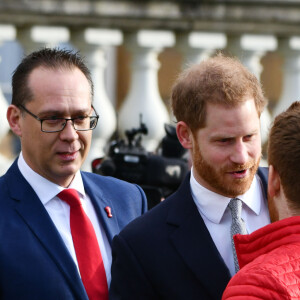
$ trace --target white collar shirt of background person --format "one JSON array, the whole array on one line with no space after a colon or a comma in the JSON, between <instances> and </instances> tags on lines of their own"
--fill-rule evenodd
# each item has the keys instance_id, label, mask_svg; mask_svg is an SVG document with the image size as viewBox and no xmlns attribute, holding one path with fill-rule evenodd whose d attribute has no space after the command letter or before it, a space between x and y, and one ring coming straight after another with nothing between
<instances>
[{"instance_id":1,"label":"white collar shirt of background person","mask_svg":"<svg viewBox=\"0 0 300 300\"><path fill-rule=\"evenodd\" d=\"M231 199L213 192L200 185L196 180L193 174L193 167L191 171L190 183L192 196L199 212L202 217L207 228L218 250L229 270L232 277L235 273L235 269L234 264L230 230L231 224L231 214L230 209L226 207ZM270 223L270 218L267 203L265 200L264 193L261 181L257 174L255 177L248 191L242 195L237 197L243 201L242 210L242 217L246 225L247 232L250 233Z\"/></svg>"},{"instance_id":2,"label":"white collar shirt of background person","mask_svg":"<svg viewBox=\"0 0 300 300\"><path fill-rule=\"evenodd\" d=\"M57 197L57 194L63 190L64 188L44 178L32 170L25 161L21 152L18 159L18 166L20 171L31 186L43 204L53 222L61 236L68 250L77 266L78 272L79 270L72 238L70 227L70 208L68 204ZM110 285L111 277L111 273L110 271L112 259L111 254L111 247L110 245L103 227L99 221L90 198L85 192L83 183L80 171L79 170L68 188L76 189L79 194L85 212L91 221L95 230L100 249L104 264L108 286Z\"/></svg>"}]
</instances>

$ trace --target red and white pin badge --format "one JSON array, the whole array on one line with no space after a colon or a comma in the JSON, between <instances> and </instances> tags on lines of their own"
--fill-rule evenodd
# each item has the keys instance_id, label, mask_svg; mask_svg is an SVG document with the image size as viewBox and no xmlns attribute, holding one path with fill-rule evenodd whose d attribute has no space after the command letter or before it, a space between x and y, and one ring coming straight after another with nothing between
<instances>
[{"instance_id":1,"label":"red and white pin badge","mask_svg":"<svg viewBox=\"0 0 300 300\"><path fill-rule=\"evenodd\" d=\"M108 205L107 207L106 205L105 210L107 214L108 218L112 218L113 216L111 212L111 209Z\"/></svg>"}]
</instances>

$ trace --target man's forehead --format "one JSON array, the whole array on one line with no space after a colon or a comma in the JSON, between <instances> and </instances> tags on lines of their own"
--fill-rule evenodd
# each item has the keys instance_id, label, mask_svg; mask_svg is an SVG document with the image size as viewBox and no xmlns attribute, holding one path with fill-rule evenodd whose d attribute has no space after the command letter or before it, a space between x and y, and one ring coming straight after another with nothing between
<instances>
[{"instance_id":1,"label":"man's forehead","mask_svg":"<svg viewBox=\"0 0 300 300\"><path fill-rule=\"evenodd\" d=\"M66 107L53 107L45 106L40 108L39 113L42 114L59 115L63 115L67 113L74 114L83 114L88 113L92 110L92 106L90 105L85 105L87 106L78 107L74 106Z\"/></svg>"},{"instance_id":2,"label":"man's forehead","mask_svg":"<svg viewBox=\"0 0 300 300\"><path fill-rule=\"evenodd\" d=\"M212 102L208 102L206 105L206 117L208 114L212 114L215 112L223 112L228 114L233 113L240 110L242 108L243 108L245 112L253 113L253 109L254 110L258 113L255 103L254 99L250 97L251 98L246 98L245 100L237 101L234 103L226 103Z\"/></svg>"},{"instance_id":3,"label":"man's forehead","mask_svg":"<svg viewBox=\"0 0 300 300\"><path fill-rule=\"evenodd\" d=\"M84 75L83 73L78 67L74 66L63 66L65 65L59 66L52 66L40 65L34 68L33 68L29 74L29 77L31 77L37 74L42 74L40 73L46 74L46 75L55 73L58 74L74 73L74 72L78 71L82 73Z\"/></svg>"},{"instance_id":4,"label":"man's forehead","mask_svg":"<svg viewBox=\"0 0 300 300\"><path fill-rule=\"evenodd\" d=\"M76 67L72 68L57 68L57 69L41 66L32 70L29 75L27 83L30 89L36 89L38 88L44 91L50 90L52 89L51 85L55 85L57 88L61 89L65 88L66 89L70 88L78 90L80 87L86 89L87 87L91 93L91 86L89 81L85 75L80 69ZM44 80L48 81L41 81L41 77ZM49 87L49 89L46 88ZM52 91L55 92L55 90Z\"/></svg>"},{"instance_id":5,"label":"man's forehead","mask_svg":"<svg viewBox=\"0 0 300 300\"><path fill-rule=\"evenodd\" d=\"M236 127L238 124L244 127L248 125L253 127L258 125L255 123L259 123L259 117L255 105L253 98L248 100L249 101L245 101L236 106L230 107L220 104L209 104L206 111L205 126L202 128L208 127L217 128L221 129L220 126Z\"/></svg>"},{"instance_id":6,"label":"man's forehead","mask_svg":"<svg viewBox=\"0 0 300 300\"><path fill-rule=\"evenodd\" d=\"M224 99L224 101L220 101L212 99L211 100L206 102L206 107L219 107L225 110L229 110L237 108L245 104L246 103L250 103L255 105L255 99L251 96L245 96L240 99L235 99L231 101L228 101Z\"/></svg>"}]
</instances>

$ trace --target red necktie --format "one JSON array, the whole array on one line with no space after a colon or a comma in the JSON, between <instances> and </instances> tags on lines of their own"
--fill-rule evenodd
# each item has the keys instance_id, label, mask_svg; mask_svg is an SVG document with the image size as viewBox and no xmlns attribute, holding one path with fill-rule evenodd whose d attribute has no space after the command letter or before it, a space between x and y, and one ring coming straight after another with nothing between
<instances>
[{"instance_id":1,"label":"red necktie","mask_svg":"<svg viewBox=\"0 0 300 300\"><path fill-rule=\"evenodd\" d=\"M69 204L70 208L70 224L72 237L78 263L82 281L90 300L104 300L108 299L108 289L106 276L102 257L99 246L93 226L90 220L84 211L80 201L78 193L75 189L65 189L56 196Z\"/></svg>"}]
</instances>

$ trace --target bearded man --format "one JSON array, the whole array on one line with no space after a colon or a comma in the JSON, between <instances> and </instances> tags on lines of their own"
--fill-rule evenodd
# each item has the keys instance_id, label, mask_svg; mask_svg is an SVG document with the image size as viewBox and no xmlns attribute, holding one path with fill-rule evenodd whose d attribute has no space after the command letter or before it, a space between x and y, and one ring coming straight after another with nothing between
<instances>
[{"instance_id":1,"label":"bearded man","mask_svg":"<svg viewBox=\"0 0 300 300\"><path fill-rule=\"evenodd\" d=\"M233 230L237 227L245 233L250 233L270 223L266 194L267 176L267 168L258 168L261 154L260 116L266 104L260 84L255 76L251 73L236 59L218 55L190 67L180 75L172 90L172 109L177 121L177 135L182 146L190 151L192 166L190 173L177 191L163 202L143 216L130 223L113 241L112 282L110 292L111 299L191 299L220 299L229 280L236 273L238 266L231 236Z\"/></svg>"}]
</instances>

